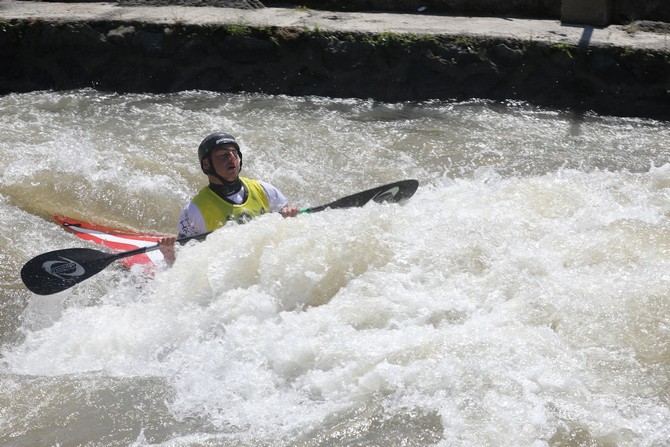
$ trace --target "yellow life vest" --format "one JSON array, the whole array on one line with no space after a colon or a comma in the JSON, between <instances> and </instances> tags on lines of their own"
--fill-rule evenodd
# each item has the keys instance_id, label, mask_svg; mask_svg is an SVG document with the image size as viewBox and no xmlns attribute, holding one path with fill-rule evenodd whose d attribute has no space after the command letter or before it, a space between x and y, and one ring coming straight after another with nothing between
<instances>
[{"instance_id":1,"label":"yellow life vest","mask_svg":"<svg viewBox=\"0 0 670 447\"><path fill-rule=\"evenodd\" d=\"M223 199L208 187L201 189L192 201L199 209L205 221L207 231L212 231L223 226L229 221L236 221L243 224L252 218L264 214L270 210L270 204L264 189L258 181L246 178L239 177L248 193L247 199L241 204L233 204Z\"/></svg>"}]
</instances>

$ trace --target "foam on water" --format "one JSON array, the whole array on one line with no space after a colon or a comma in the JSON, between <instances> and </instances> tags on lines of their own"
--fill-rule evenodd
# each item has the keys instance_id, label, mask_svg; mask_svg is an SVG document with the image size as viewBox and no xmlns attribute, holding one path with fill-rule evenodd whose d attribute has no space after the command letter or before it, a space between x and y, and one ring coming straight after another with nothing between
<instances>
[{"instance_id":1,"label":"foam on water","mask_svg":"<svg viewBox=\"0 0 670 447\"><path fill-rule=\"evenodd\" d=\"M0 378L0 443L34 446L47 438L53 445L294 446L376 445L513 446L661 446L670 438L670 333L669 306L670 128L664 123L573 114L485 102L380 104L369 101L184 92L172 95L116 95L85 90L61 93L45 92L1 96L0 205L6 229L1 237ZM371 205L361 209L333 210L286 220L270 214L242 226L228 225L202 242L180 247L176 264L151 278L113 266L66 292L46 297L29 294L16 274L23 262L44 251L85 245L47 220L55 212L127 228L172 232L180 208L204 183L194 156L198 141L217 127L234 133L243 146L246 175L275 183L297 206L316 205L400 178L418 178L421 186L412 200L400 205Z\"/></svg>"},{"instance_id":2,"label":"foam on water","mask_svg":"<svg viewBox=\"0 0 670 447\"><path fill-rule=\"evenodd\" d=\"M166 410L176 421L199 420L201 433L176 437L173 445L197 445L202 442L333 444L346 437L343 422L357 437L378 423L390 442L417 438L419 432L441 445L663 445L669 434L670 300L669 164L641 173L562 170L540 176L503 178L491 170L480 170L473 179L444 180L422 187L413 199L402 205L372 205L361 209L332 211L290 219L267 215L244 226L228 225L201 243L180 248L176 265L150 280L128 279L107 290L107 278L92 278L92 287L104 288L98 303L73 303L53 322L26 332L23 342L2 352L5 369L13 374L36 376L104 376L139 379L162 378L171 390ZM35 297L25 314L49 312ZM391 425L405 423L405 433L393 435Z\"/></svg>"}]
</instances>

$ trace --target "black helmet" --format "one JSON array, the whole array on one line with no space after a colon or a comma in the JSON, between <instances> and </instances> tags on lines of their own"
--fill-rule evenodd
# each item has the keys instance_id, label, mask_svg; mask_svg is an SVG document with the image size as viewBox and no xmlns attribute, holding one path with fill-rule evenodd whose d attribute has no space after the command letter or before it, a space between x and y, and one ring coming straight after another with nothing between
<instances>
[{"instance_id":1,"label":"black helmet","mask_svg":"<svg viewBox=\"0 0 670 447\"><path fill-rule=\"evenodd\" d=\"M238 155L240 159L240 167L242 164L242 154L238 144L233 136L229 134L220 132L214 132L205 137L198 147L198 156L202 168L202 160L208 156L215 148L221 145L230 144L234 145L237 150Z\"/></svg>"}]
</instances>

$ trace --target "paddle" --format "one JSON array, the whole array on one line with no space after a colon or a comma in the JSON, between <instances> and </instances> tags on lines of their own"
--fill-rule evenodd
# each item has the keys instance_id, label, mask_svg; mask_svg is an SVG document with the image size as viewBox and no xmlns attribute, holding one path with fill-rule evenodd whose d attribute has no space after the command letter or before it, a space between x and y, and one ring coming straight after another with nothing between
<instances>
[{"instance_id":1,"label":"paddle","mask_svg":"<svg viewBox=\"0 0 670 447\"><path fill-rule=\"evenodd\" d=\"M28 289L39 295L49 295L65 290L95 275L117 260L128 257L159 249L159 244L140 248L130 251L113 254L97 250L85 248L74 248L53 251L39 255L26 263L21 270L21 278ZM300 213L314 213L330 208L337 208L360 207L371 201L380 202L390 202L394 203L411 197L416 191L418 187L418 180L403 180L344 197L326 205L303 209ZM206 233L177 239L178 243L184 243L190 240L203 240L210 232Z\"/></svg>"}]
</instances>

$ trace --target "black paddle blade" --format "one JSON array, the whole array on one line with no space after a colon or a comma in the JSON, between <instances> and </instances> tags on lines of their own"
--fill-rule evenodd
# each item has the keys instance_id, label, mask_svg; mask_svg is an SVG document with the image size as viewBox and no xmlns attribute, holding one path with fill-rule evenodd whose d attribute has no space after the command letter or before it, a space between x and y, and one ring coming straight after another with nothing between
<instances>
[{"instance_id":1,"label":"black paddle blade","mask_svg":"<svg viewBox=\"0 0 670 447\"><path fill-rule=\"evenodd\" d=\"M380 203L387 202L395 203L408 198L412 197L418 188L419 184L417 180L410 179L396 182L374 188L348 196L342 198L328 204L302 210L303 213L312 213L321 211L328 208L334 209L341 208L360 207L372 201Z\"/></svg>"},{"instance_id":2,"label":"black paddle blade","mask_svg":"<svg viewBox=\"0 0 670 447\"><path fill-rule=\"evenodd\" d=\"M111 254L96 250L83 248L75 248L54 251L42 254L28 261L21 270L21 278L28 289L39 295L47 295L56 293L67 289L98 273L118 258L118 255Z\"/></svg>"}]
</instances>

